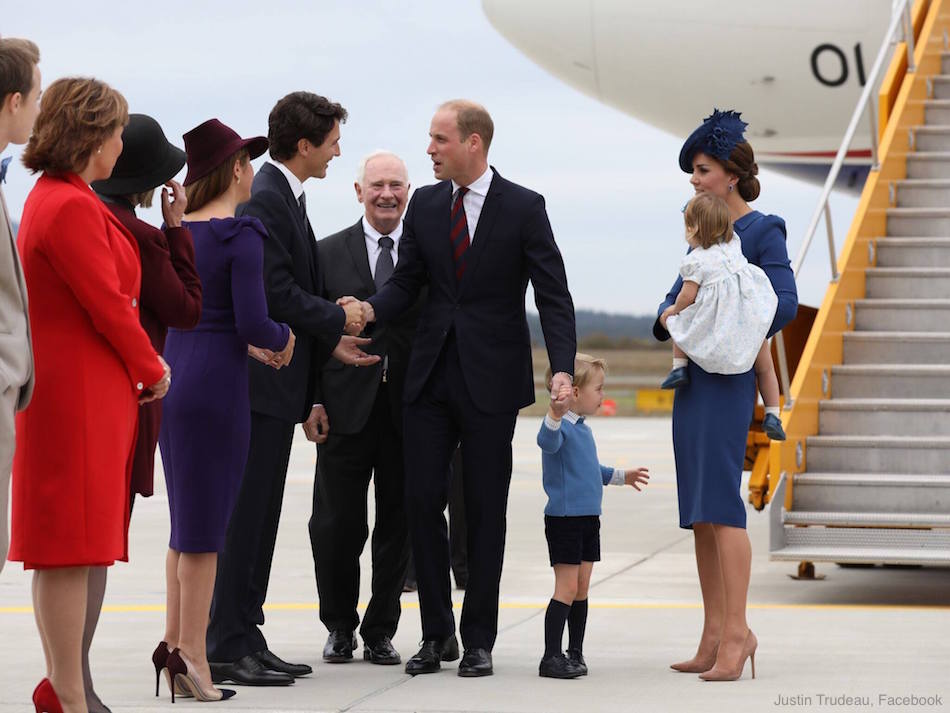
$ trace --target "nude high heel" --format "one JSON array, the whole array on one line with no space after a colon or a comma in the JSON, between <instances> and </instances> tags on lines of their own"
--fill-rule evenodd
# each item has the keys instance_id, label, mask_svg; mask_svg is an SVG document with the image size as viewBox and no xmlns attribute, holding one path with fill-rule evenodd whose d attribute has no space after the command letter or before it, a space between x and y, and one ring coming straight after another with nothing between
<instances>
[{"instance_id":1,"label":"nude high heel","mask_svg":"<svg viewBox=\"0 0 950 713\"><path fill-rule=\"evenodd\" d=\"M205 688L193 666L184 656L177 647L169 655L167 662L167 669L175 684L172 688L172 702L175 702L176 689L180 688L189 693L199 702L211 702L229 699L235 695L235 691L230 689L219 689L211 685Z\"/></svg>"},{"instance_id":2,"label":"nude high heel","mask_svg":"<svg viewBox=\"0 0 950 713\"><path fill-rule=\"evenodd\" d=\"M716 658L718 653L719 645L717 644L707 658L702 660L697 656L690 660L682 662L671 664L670 668L678 672L693 673L703 673L710 670L715 664Z\"/></svg>"},{"instance_id":3,"label":"nude high heel","mask_svg":"<svg viewBox=\"0 0 950 713\"><path fill-rule=\"evenodd\" d=\"M746 659L750 659L752 678L755 679L755 654L757 647L757 639L752 631L749 630L745 639L740 657L735 668L731 670L727 671L720 669L718 671L715 665L710 670L700 674L699 678L705 681L731 681L738 680L741 676L743 672Z\"/></svg>"}]
</instances>

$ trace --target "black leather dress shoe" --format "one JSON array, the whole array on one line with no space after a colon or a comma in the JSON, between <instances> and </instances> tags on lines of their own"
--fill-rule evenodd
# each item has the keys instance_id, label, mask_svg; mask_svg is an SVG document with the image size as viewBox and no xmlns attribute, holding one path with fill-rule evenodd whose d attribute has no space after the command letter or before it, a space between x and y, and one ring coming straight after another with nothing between
<instances>
[{"instance_id":1,"label":"black leather dress shoe","mask_svg":"<svg viewBox=\"0 0 950 713\"><path fill-rule=\"evenodd\" d=\"M492 675L493 671L492 656L486 649L477 648L466 650L459 665L458 674L461 677L478 677Z\"/></svg>"},{"instance_id":2,"label":"black leather dress shoe","mask_svg":"<svg viewBox=\"0 0 950 713\"><path fill-rule=\"evenodd\" d=\"M588 668L582 653L575 649L569 649L567 652L567 656L568 660L576 664L581 669L581 675L588 675Z\"/></svg>"},{"instance_id":3,"label":"black leather dress shoe","mask_svg":"<svg viewBox=\"0 0 950 713\"><path fill-rule=\"evenodd\" d=\"M311 666L304 664L297 664L286 662L267 649L264 650L257 652L253 655L263 667L269 670L288 674L296 678L312 674L313 670Z\"/></svg>"},{"instance_id":4,"label":"black leather dress shoe","mask_svg":"<svg viewBox=\"0 0 950 713\"><path fill-rule=\"evenodd\" d=\"M558 654L542 658L539 667L539 676L562 679L569 679L576 678L583 675L586 671L582 670L578 663L568 658L562 654Z\"/></svg>"},{"instance_id":5,"label":"black leather dress shoe","mask_svg":"<svg viewBox=\"0 0 950 713\"><path fill-rule=\"evenodd\" d=\"M354 633L350 631L338 630L330 631L323 653L323 660L330 663L342 663L352 660L354 650L357 646L357 641Z\"/></svg>"},{"instance_id":6,"label":"black leather dress shoe","mask_svg":"<svg viewBox=\"0 0 950 713\"><path fill-rule=\"evenodd\" d=\"M363 656L365 660L369 661L374 664L385 665L396 665L401 663L401 658L398 652L394 648L389 637L384 637L371 645L364 640Z\"/></svg>"},{"instance_id":7,"label":"black leather dress shoe","mask_svg":"<svg viewBox=\"0 0 950 713\"><path fill-rule=\"evenodd\" d=\"M406 674L414 675L439 672L441 661L456 661L459 657L458 639L453 634L450 638L443 641L437 640L425 640L420 649L407 663L405 668Z\"/></svg>"},{"instance_id":8,"label":"black leather dress shoe","mask_svg":"<svg viewBox=\"0 0 950 713\"><path fill-rule=\"evenodd\" d=\"M259 686L283 686L293 684L295 678L289 674L267 669L252 655L248 655L234 662L226 663L210 662L212 681L216 683L229 682L240 685Z\"/></svg>"}]
</instances>

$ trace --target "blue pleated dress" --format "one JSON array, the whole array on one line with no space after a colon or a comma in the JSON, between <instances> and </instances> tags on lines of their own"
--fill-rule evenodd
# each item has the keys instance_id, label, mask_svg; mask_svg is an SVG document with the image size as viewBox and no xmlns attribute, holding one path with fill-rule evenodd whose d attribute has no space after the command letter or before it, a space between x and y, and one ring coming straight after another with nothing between
<instances>
[{"instance_id":1,"label":"blue pleated dress","mask_svg":"<svg viewBox=\"0 0 950 713\"><path fill-rule=\"evenodd\" d=\"M740 492L748 429L752 421L756 396L754 371L731 375L707 373L691 361L688 366L690 384L676 390L673 412L673 438L677 480L680 527L689 529L696 523L713 523L746 528L746 507ZM797 291L786 248L786 228L781 218L752 211L735 222L734 229L741 239L742 251L748 261L766 273L778 298L778 305L769 336L773 334L794 318L798 307ZM682 278L678 278L658 310L658 315L675 302L682 285ZM656 321L653 334L661 341L669 340L669 333Z\"/></svg>"}]
</instances>

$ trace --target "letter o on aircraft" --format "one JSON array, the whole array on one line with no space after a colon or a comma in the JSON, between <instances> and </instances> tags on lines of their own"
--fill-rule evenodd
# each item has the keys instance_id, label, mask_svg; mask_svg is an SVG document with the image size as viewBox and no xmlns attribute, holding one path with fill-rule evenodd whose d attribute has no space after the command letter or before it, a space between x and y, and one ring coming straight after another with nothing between
<instances>
[{"instance_id":1,"label":"letter o on aircraft","mask_svg":"<svg viewBox=\"0 0 950 713\"><path fill-rule=\"evenodd\" d=\"M811 67L813 74L818 81L822 84L829 87L835 87L843 85L847 80L849 75L849 71L847 58L843 51L838 47L832 44L825 43L818 46L814 49L811 55ZM823 75L820 70L818 62L822 54L828 52L836 56L840 65L840 74L836 77L828 77Z\"/></svg>"}]
</instances>

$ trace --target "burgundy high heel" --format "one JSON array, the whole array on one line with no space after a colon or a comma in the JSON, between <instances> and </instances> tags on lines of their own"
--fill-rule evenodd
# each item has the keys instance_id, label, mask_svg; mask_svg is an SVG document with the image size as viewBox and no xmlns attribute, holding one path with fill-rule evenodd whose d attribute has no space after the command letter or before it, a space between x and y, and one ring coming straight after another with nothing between
<instances>
[{"instance_id":1,"label":"burgundy high heel","mask_svg":"<svg viewBox=\"0 0 950 713\"><path fill-rule=\"evenodd\" d=\"M62 706L51 683L48 678L43 678L34 690L32 698L35 708L36 713L63 713Z\"/></svg>"},{"instance_id":2,"label":"burgundy high heel","mask_svg":"<svg viewBox=\"0 0 950 713\"><path fill-rule=\"evenodd\" d=\"M155 692L155 696L158 697L159 693L161 673L167 666L167 661L170 651L165 641L161 641L157 646L152 655L152 660L155 670L156 677Z\"/></svg>"}]
</instances>

